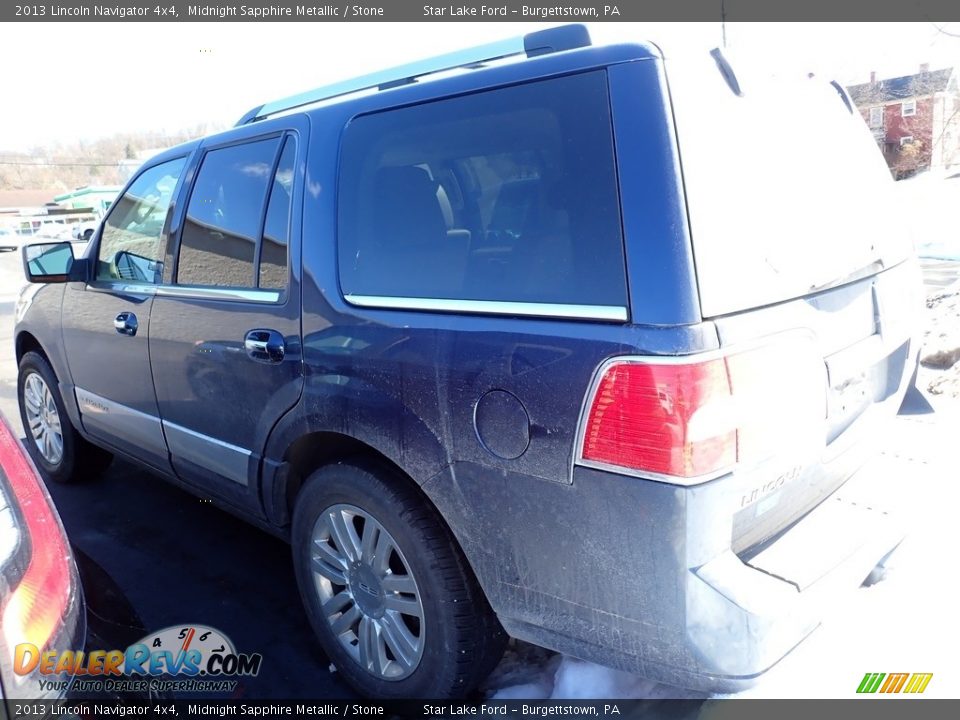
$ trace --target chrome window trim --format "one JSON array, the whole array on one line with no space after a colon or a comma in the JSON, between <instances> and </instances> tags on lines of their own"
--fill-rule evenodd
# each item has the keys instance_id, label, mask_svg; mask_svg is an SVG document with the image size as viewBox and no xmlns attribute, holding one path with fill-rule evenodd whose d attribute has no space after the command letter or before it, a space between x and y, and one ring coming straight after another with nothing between
<instances>
[{"instance_id":1,"label":"chrome window trim","mask_svg":"<svg viewBox=\"0 0 960 720\"><path fill-rule=\"evenodd\" d=\"M344 299L350 304L358 307L388 309L513 316L535 317L601 321L606 322L626 322L628 318L627 307L522 302L475 300L376 296L346 294Z\"/></svg>"},{"instance_id":2,"label":"chrome window trim","mask_svg":"<svg viewBox=\"0 0 960 720\"><path fill-rule=\"evenodd\" d=\"M156 288L156 296L188 299L211 300L226 300L274 304L280 301L283 292L274 290L265 290L253 288L248 289L177 285L161 285Z\"/></svg>"},{"instance_id":3,"label":"chrome window trim","mask_svg":"<svg viewBox=\"0 0 960 720\"><path fill-rule=\"evenodd\" d=\"M154 295L157 293L157 285L148 283L133 283L104 280L96 281L85 283L85 289L90 291L127 294Z\"/></svg>"}]
</instances>

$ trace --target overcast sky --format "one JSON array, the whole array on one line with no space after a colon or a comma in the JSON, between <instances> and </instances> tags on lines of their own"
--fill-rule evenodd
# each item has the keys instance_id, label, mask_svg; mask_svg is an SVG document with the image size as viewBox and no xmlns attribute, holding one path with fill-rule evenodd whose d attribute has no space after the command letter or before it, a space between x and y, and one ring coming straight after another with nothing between
<instances>
[{"instance_id":1,"label":"overcast sky","mask_svg":"<svg viewBox=\"0 0 960 720\"><path fill-rule=\"evenodd\" d=\"M207 122L230 125L250 107L313 87L448 51L518 35L551 25L542 23L181 23L81 23L0 24L0 63L3 73L0 150L25 150L36 144L94 138L122 131L176 130ZM784 64L835 78L846 84L865 82L874 69L881 78L915 72L921 62L929 62L932 68L960 65L960 39L938 31L932 23L889 23L781 24L744 23L727 25L727 45L733 59L760 58L765 65ZM652 39L669 53L671 48L708 50L722 43L720 23L598 23L589 25L595 43ZM940 28L960 35L960 24L940 23Z\"/></svg>"}]
</instances>

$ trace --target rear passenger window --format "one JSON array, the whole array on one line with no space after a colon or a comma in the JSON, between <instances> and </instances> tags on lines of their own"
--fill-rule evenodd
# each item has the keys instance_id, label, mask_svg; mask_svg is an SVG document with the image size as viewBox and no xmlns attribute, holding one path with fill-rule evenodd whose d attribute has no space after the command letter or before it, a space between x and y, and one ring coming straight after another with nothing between
<instances>
[{"instance_id":1,"label":"rear passenger window","mask_svg":"<svg viewBox=\"0 0 960 720\"><path fill-rule=\"evenodd\" d=\"M626 307L624 258L605 73L595 72L465 96L357 118L346 129L342 150L338 216L339 269L344 294L357 297L426 298Z\"/></svg>"},{"instance_id":2,"label":"rear passenger window","mask_svg":"<svg viewBox=\"0 0 960 720\"><path fill-rule=\"evenodd\" d=\"M182 235L177 270L177 283L190 285L250 288L257 286L254 270L257 246L281 137L209 151L203 160L190 199Z\"/></svg>"}]
</instances>

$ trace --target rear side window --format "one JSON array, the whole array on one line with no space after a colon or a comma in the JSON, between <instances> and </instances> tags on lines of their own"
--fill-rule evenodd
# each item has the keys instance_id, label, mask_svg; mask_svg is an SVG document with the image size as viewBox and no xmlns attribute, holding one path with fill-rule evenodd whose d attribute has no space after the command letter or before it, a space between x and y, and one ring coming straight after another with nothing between
<instances>
[{"instance_id":1,"label":"rear side window","mask_svg":"<svg viewBox=\"0 0 960 720\"><path fill-rule=\"evenodd\" d=\"M258 286L254 271L257 247L281 138L277 137L209 151L203 160L190 199L182 235L176 282L189 285L250 288Z\"/></svg>"},{"instance_id":2,"label":"rear side window","mask_svg":"<svg viewBox=\"0 0 960 720\"><path fill-rule=\"evenodd\" d=\"M475 94L357 118L348 127L343 138L338 215L339 270L342 288L347 298L416 298L625 307L627 299L618 197L605 72L595 72Z\"/></svg>"}]
</instances>

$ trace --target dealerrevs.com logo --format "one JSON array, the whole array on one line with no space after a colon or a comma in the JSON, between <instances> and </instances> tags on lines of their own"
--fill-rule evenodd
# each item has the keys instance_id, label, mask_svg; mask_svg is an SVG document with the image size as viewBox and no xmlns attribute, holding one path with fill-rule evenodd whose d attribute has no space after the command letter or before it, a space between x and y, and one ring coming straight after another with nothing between
<instances>
[{"instance_id":1,"label":"dealerrevs.com logo","mask_svg":"<svg viewBox=\"0 0 960 720\"><path fill-rule=\"evenodd\" d=\"M41 677L40 683L52 689L68 685L72 676L75 690L123 690L140 691L146 689L232 691L236 684L232 678L258 675L263 657L258 653L238 653L232 641L220 631L204 625L182 625L169 627L145 637L124 650L66 651L40 651L34 644L22 643L14 647L14 670L19 676L37 672Z\"/></svg>"},{"instance_id":2,"label":"dealerrevs.com logo","mask_svg":"<svg viewBox=\"0 0 960 720\"><path fill-rule=\"evenodd\" d=\"M864 676L856 692L861 693L882 693L886 694L897 693L917 694L923 693L933 676L933 673L871 673L867 672Z\"/></svg>"}]
</instances>

